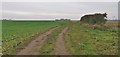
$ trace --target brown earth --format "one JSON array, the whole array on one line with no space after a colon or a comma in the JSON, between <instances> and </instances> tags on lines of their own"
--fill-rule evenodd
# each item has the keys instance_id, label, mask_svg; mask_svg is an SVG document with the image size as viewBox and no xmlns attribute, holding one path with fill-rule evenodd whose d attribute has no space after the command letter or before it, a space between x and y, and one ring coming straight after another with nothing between
<instances>
[{"instance_id":1,"label":"brown earth","mask_svg":"<svg viewBox=\"0 0 120 57\"><path fill-rule=\"evenodd\" d=\"M54 51L52 52L56 55L69 55L69 52L68 54L66 47L65 49L64 39L63 38L65 33L67 32L68 28L69 27L65 27L65 29L59 34L55 44L56 46Z\"/></svg>"},{"instance_id":2,"label":"brown earth","mask_svg":"<svg viewBox=\"0 0 120 57\"><path fill-rule=\"evenodd\" d=\"M105 25L106 26L111 26L116 27L120 27L119 22L120 24L120 21L107 21Z\"/></svg>"},{"instance_id":3,"label":"brown earth","mask_svg":"<svg viewBox=\"0 0 120 57\"><path fill-rule=\"evenodd\" d=\"M26 47L16 54L17 55L38 55L39 53L39 47L42 45L52 32L54 30L60 27L56 27L50 30L45 33L44 33L36 38L36 39L30 42Z\"/></svg>"}]
</instances>

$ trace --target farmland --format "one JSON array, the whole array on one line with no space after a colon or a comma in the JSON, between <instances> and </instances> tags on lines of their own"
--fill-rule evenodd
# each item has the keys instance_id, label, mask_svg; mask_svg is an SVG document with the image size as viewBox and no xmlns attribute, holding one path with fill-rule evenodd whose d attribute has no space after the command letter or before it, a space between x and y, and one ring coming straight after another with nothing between
<instances>
[{"instance_id":1,"label":"farmland","mask_svg":"<svg viewBox=\"0 0 120 57\"><path fill-rule=\"evenodd\" d=\"M90 25L86 24L83 24L78 21L4 21L2 22L3 26L1 27L3 27L2 31L3 31L2 35L3 41L2 39L3 45L3 54L7 54L11 55L12 54L16 54L17 51L18 53L21 49L25 49L22 47L25 47L27 45L36 38L40 39L41 38L37 36L39 36L53 28L58 27L50 32L49 34L43 35L45 39L43 42L42 44L37 46L39 50L37 50L38 55L53 55L55 51L56 45L56 41L58 37L59 33L60 35L61 31L63 31L65 27L68 27L67 32L62 35L63 37L64 45L66 48L66 52L70 53L68 54L79 55L115 55L117 54L118 44L118 27L110 26L109 27L107 23L107 25L99 28L93 29ZM35 41L39 43L40 43L39 39L38 41ZM62 40L58 40L61 42L62 42ZM63 46L62 44L61 46ZM28 46L27 48L29 48Z\"/></svg>"},{"instance_id":2,"label":"farmland","mask_svg":"<svg viewBox=\"0 0 120 57\"><path fill-rule=\"evenodd\" d=\"M120 27L120 25L118 25L120 22L118 21L109 21L104 25L109 26L116 27Z\"/></svg>"},{"instance_id":3,"label":"farmland","mask_svg":"<svg viewBox=\"0 0 120 57\"><path fill-rule=\"evenodd\" d=\"M21 44L29 42L31 40L36 36L39 34L41 34L56 26L60 26L64 24L65 23L50 21L4 21L2 22L3 26L2 25L3 29L2 31L4 32L2 33L3 39L3 53L8 54L14 54L14 52L17 51L13 48L20 48L20 46L24 46Z\"/></svg>"}]
</instances>

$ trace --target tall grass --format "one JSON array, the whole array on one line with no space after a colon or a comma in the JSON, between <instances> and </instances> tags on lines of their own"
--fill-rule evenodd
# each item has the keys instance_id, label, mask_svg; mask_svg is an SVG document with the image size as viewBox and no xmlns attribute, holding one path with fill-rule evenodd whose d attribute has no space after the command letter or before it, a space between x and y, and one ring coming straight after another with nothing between
<instances>
[{"instance_id":1,"label":"tall grass","mask_svg":"<svg viewBox=\"0 0 120 57\"><path fill-rule=\"evenodd\" d=\"M75 22L72 22L70 25L70 27L65 37L64 37L66 44L66 48L67 46L68 50L71 54L78 55L117 55L118 41L118 32L116 28L108 27L107 28L103 27L95 29L89 27L89 25L79 23ZM114 31L116 32L113 32Z\"/></svg>"}]
</instances>

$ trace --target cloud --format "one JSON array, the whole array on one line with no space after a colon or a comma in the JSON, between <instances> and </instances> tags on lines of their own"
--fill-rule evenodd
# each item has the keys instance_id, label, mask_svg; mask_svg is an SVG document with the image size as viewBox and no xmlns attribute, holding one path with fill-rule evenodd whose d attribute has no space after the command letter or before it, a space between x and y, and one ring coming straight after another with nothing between
<instances>
[{"instance_id":1,"label":"cloud","mask_svg":"<svg viewBox=\"0 0 120 57\"><path fill-rule=\"evenodd\" d=\"M120 0L3 0L3 2L118 2Z\"/></svg>"},{"instance_id":2,"label":"cloud","mask_svg":"<svg viewBox=\"0 0 120 57\"><path fill-rule=\"evenodd\" d=\"M2 12L4 13L2 14L7 13L18 15L32 15L34 13L26 12L14 11L13 11L6 10Z\"/></svg>"},{"instance_id":3,"label":"cloud","mask_svg":"<svg viewBox=\"0 0 120 57\"><path fill-rule=\"evenodd\" d=\"M4 10L3 13L3 14L6 13L7 15L7 13L11 14L20 15L29 15L27 16L32 15L30 16L35 15L47 15L45 16L52 15L78 15L76 14L63 13L47 13L41 12L41 13L29 12L17 11Z\"/></svg>"},{"instance_id":4,"label":"cloud","mask_svg":"<svg viewBox=\"0 0 120 57\"><path fill-rule=\"evenodd\" d=\"M113 18L113 16L116 16L117 18L118 7L116 2L3 2L3 8L2 6L3 12L3 18L21 19L51 19L60 18L64 18L79 19L83 14L87 13L102 12L107 12L108 14L108 18Z\"/></svg>"}]
</instances>

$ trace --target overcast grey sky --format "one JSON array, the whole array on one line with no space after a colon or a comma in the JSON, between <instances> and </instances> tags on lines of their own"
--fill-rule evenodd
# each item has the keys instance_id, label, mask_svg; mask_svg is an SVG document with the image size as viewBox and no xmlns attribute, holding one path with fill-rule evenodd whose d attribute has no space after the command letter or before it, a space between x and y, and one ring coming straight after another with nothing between
<instances>
[{"instance_id":1,"label":"overcast grey sky","mask_svg":"<svg viewBox=\"0 0 120 57\"><path fill-rule=\"evenodd\" d=\"M2 0L2 2L118 2L120 0Z\"/></svg>"},{"instance_id":2,"label":"overcast grey sky","mask_svg":"<svg viewBox=\"0 0 120 57\"><path fill-rule=\"evenodd\" d=\"M116 2L3 2L2 5L2 16L3 18L18 19L48 19L63 18L78 19L80 19L82 15L87 13L102 12L106 12L108 15L108 19L113 19L114 15L116 19L118 16L118 3Z\"/></svg>"}]
</instances>

